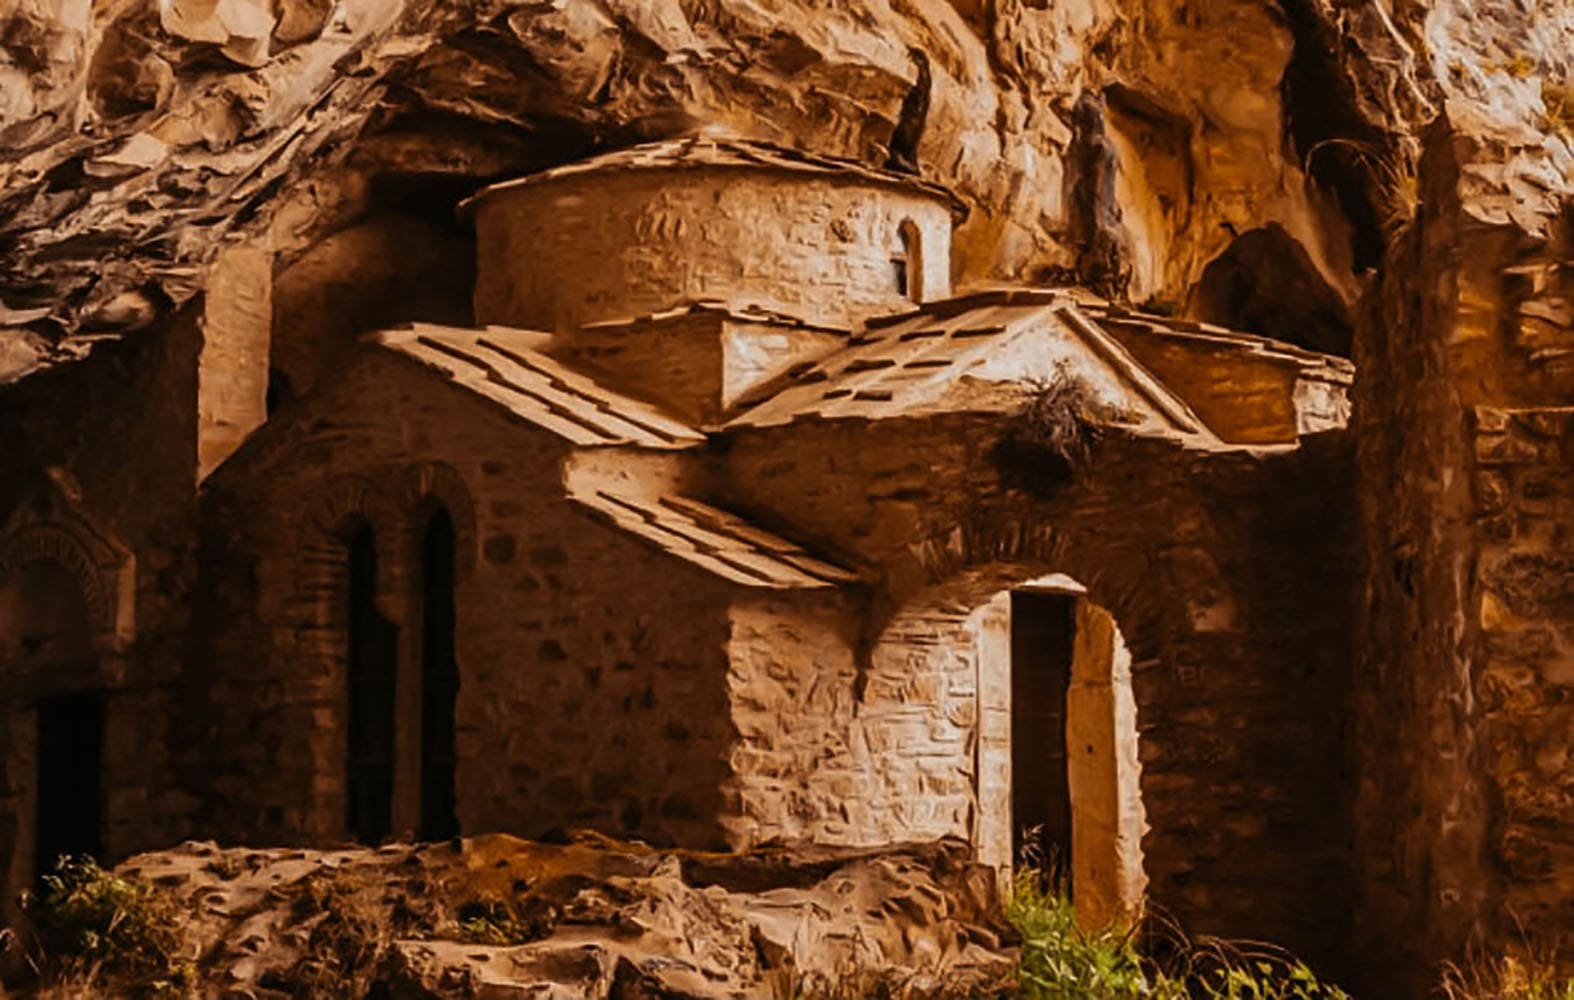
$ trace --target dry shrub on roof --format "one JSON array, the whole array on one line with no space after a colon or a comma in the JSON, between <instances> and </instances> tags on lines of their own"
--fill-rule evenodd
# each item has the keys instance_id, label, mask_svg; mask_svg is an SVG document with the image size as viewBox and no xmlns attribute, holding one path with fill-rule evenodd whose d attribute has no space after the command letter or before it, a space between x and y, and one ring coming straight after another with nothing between
<instances>
[{"instance_id":1,"label":"dry shrub on roof","mask_svg":"<svg viewBox=\"0 0 1574 1000\"><path fill-rule=\"evenodd\" d=\"M1023 403L1006 427L990 455L1005 487L1020 489L1035 497L1046 498L1070 483L1079 469L1088 463L1108 424L1119 419L1121 414L1103 400L1085 377L1071 373L1061 364L1052 377L1025 382Z\"/></svg>"}]
</instances>

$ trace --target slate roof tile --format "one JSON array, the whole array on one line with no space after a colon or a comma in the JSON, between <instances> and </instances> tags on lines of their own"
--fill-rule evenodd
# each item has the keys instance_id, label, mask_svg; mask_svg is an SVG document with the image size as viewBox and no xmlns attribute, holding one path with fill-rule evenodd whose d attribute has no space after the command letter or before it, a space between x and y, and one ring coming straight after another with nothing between
<instances>
[{"instance_id":1,"label":"slate roof tile","mask_svg":"<svg viewBox=\"0 0 1574 1000\"><path fill-rule=\"evenodd\" d=\"M732 136L703 133L655 141L598 155L488 186L458 206L462 217L470 214L479 201L501 192L599 172L620 173L636 170L742 166L839 177L924 193L947 201L958 219L966 217L967 207L948 188L911 175L894 173L856 161L776 145L765 141Z\"/></svg>"},{"instance_id":2,"label":"slate roof tile","mask_svg":"<svg viewBox=\"0 0 1574 1000\"><path fill-rule=\"evenodd\" d=\"M953 401L946 393L961 379L998 357L1002 346L1033 325L1055 326L1078 340L1114 372L1132 394L1153 411L1166 433L1211 436L1197 416L1114 339L1083 316L1070 296L1052 292L995 292L932 303L900 315L869 322L861 335L848 340L843 347L808 365L798 365L744 399L729 426L769 426L816 418L889 418L975 405Z\"/></svg>"},{"instance_id":3,"label":"slate roof tile","mask_svg":"<svg viewBox=\"0 0 1574 1000\"><path fill-rule=\"evenodd\" d=\"M630 445L652 448L683 448L703 442L703 434L650 404L615 392L542 352L550 336L539 332L495 327L468 329L415 323L412 327L373 334L371 341L413 361L505 409L509 413L581 446Z\"/></svg>"},{"instance_id":4,"label":"slate roof tile","mask_svg":"<svg viewBox=\"0 0 1574 1000\"><path fill-rule=\"evenodd\" d=\"M575 501L613 522L616 526L645 539L673 555L738 584L769 589L829 589L857 582L856 575L815 557L797 545L729 513L683 496L652 497L611 491L603 488L589 488L574 492Z\"/></svg>"}]
</instances>

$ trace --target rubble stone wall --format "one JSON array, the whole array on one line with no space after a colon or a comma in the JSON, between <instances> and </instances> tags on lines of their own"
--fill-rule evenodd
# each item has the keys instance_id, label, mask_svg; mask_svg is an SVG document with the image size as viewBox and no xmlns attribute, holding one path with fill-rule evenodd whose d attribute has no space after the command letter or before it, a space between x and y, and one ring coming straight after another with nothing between
<instances>
[{"instance_id":1,"label":"rubble stone wall","mask_svg":"<svg viewBox=\"0 0 1574 1000\"><path fill-rule=\"evenodd\" d=\"M1293 452L1192 453L1166 442L1111 438L1072 483L1037 499L1003 487L992 444L1003 430L998 418L958 416L917 421L835 421L736 434L726 456L733 505L770 524L791 517L799 534L878 578L865 640L869 653L857 691L855 741L875 760L859 808L880 836L896 840L944 834L974 837L978 700L972 646L953 641L970 613L1002 590L1056 571L1087 585L1089 599L1111 612L1130 649L1148 833L1142 845L1152 898L1197 930L1273 939L1339 966L1348 917L1349 821L1344 725L1352 601L1340 576L1350 560L1352 498L1347 437L1317 434Z\"/></svg>"},{"instance_id":2,"label":"rubble stone wall","mask_svg":"<svg viewBox=\"0 0 1574 1000\"><path fill-rule=\"evenodd\" d=\"M1475 486L1479 548L1473 600L1481 631L1480 697L1482 765L1498 807L1488 835L1492 859L1503 875L1500 910L1535 931L1555 935L1568 929L1568 903L1574 896L1574 837L1568 823L1574 812L1574 697L1574 450L1574 407L1511 409L1480 407L1474 411Z\"/></svg>"},{"instance_id":3,"label":"rubble stone wall","mask_svg":"<svg viewBox=\"0 0 1574 1000\"><path fill-rule=\"evenodd\" d=\"M561 498L561 447L548 435L509 422L463 393L392 360L374 359L351 369L312 413L333 415L289 422L262 448L215 474L207 509L211 527L206 549L216 570L199 621L234 623L210 638L191 666L209 703L194 712L187 785L214 791L204 834L232 839L334 841L344 837L345 721L343 527L362 519L378 532L378 608L401 634L401 687L415 684L418 618L413 558L434 483L458 526L457 659L461 678L457 706L458 812L462 828L541 835L558 826L589 826L664 841L719 847L726 755L734 736L726 702L726 592L711 578L600 523ZM395 831L415 825L419 748L408 706L402 715Z\"/></svg>"},{"instance_id":4,"label":"rubble stone wall","mask_svg":"<svg viewBox=\"0 0 1574 1000\"><path fill-rule=\"evenodd\" d=\"M0 888L0 919L12 915L17 892L31 879L35 784L39 767L34 748L37 698L70 690L98 690L104 694L102 837L110 858L173 842L184 835L193 800L173 782L164 722L170 717L168 685L181 658L191 577L197 448L196 363L202 342L200 301L132 341L106 346L82 363L12 387L0 409L0 524L8 523L21 505L46 501L71 508L123 547L135 571L130 594L106 594L130 634L103 652L89 674L46 678L47 689L0 680L0 854L10 861ZM51 487L45 468L57 470L64 487Z\"/></svg>"},{"instance_id":5,"label":"rubble stone wall","mask_svg":"<svg viewBox=\"0 0 1574 1000\"><path fill-rule=\"evenodd\" d=\"M1421 996L1436 980L1439 967L1473 947L1506 954L1536 938L1569 935L1569 908L1549 908L1548 900L1568 891L1548 867L1568 863L1568 823L1551 819L1568 793L1566 687L1560 679L1573 610L1563 598L1567 582L1569 465L1564 410L1574 398L1566 361L1568 288L1546 278L1569 253L1567 234L1536 242L1474 211L1464 194L1480 175L1467 165L1479 149L1440 126L1431 132L1421 171L1421 209L1369 294L1357 343L1356 415L1366 588L1353 701L1359 923L1356 962L1370 973L1364 991Z\"/></svg>"},{"instance_id":6,"label":"rubble stone wall","mask_svg":"<svg viewBox=\"0 0 1574 1000\"><path fill-rule=\"evenodd\" d=\"M855 597L839 595L772 594L739 601L732 608L728 695L739 742L730 757L738 799L729 821L734 845L744 847L770 842L891 843L869 813L881 782L860 742L856 713L857 649L861 625L860 604Z\"/></svg>"},{"instance_id":7,"label":"rubble stone wall","mask_svg":"<svg viewBox=\"0 0 1574 1000\"><path fill-rule=\"evenodd\" d=\"M797 175L689 167L679 170L640 170L546 181L496 192L480 202L476 217L479 268L475 293L477 322L565 332L596 321L628 319L704 299L749 303L783 311L813 323L845 327L861 316L900 310L911 303L897 288L892 258L901 250L900 225L912 219L924 242L925 295L941 299L949 288L951 208L942 198L876 185Z\"/></svg>"}]
</instances>

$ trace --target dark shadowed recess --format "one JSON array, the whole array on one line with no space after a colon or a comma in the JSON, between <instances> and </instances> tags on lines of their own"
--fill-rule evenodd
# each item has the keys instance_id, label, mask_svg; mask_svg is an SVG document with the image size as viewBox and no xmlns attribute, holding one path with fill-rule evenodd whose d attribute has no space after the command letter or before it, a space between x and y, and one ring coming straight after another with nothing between
<instances>
[{"instance_id":1,"label":"dark shadowed recess","mask_svg":"<svg viewBox=\"0 0 1574 1000\"><path fill-rule=\"evenodd\" d=\"M1294 48L1280 84L1289 147L1315 184L1335 198L1351 227L1352 266L1358 272L1376 268L1382 260L1385 243L1380 166L1393 153L1387 135L1360 116L1355 88L1339 63L1339 54L1348 42L1320 17L1313 0L1279 0L1294 41Z\"/></svg>"},{"instance_id":2,"label":"dark shadowed recess","mask_svg":"<svg viewBox=\"0 0 1574 1000\"><path fill-rule=\"evenodd\" d=\"M1241 234L1227 249L1207 265L1194 292L1195 311L1202 320L1295 344L1306 348L1349 357L1354 333L1349 313L1342 299L1322 277L1305 248L1276 222Z\"/></svg>"}]
</instances>

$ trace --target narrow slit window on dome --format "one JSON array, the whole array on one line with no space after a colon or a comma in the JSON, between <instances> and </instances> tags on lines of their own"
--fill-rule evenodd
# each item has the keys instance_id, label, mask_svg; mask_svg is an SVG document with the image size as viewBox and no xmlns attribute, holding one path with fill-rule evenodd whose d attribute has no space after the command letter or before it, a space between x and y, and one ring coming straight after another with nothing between
<instances>
[{"instance_id":1,"label":"narrow slit window on dome","mask_svg":"<svg viewBox=\"0 0 1574 1000\"><path fill-rule=\"evenodd\" d=\"M895 289L896 293L915 302L922 302L921 276L922 272L922 251L920 235L917 226L909 219L902 222L898 228L898 247L891 258Z\"/></svg>"}]
</instances>

